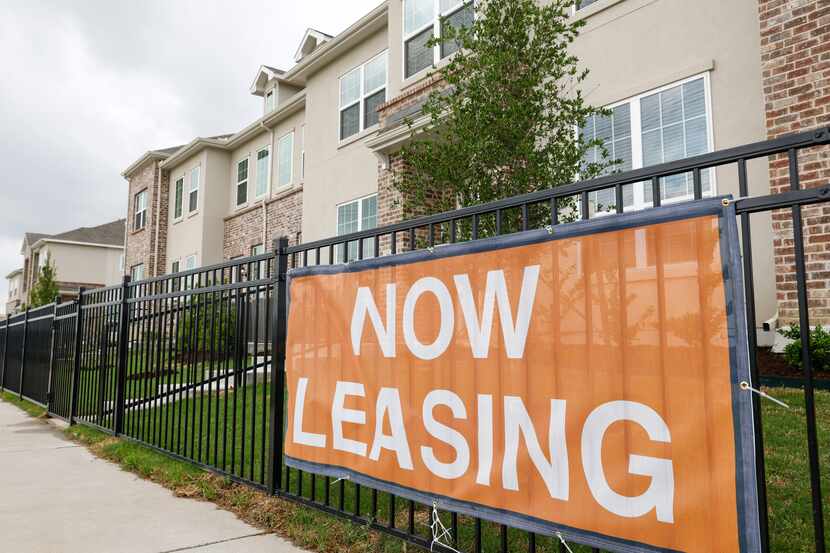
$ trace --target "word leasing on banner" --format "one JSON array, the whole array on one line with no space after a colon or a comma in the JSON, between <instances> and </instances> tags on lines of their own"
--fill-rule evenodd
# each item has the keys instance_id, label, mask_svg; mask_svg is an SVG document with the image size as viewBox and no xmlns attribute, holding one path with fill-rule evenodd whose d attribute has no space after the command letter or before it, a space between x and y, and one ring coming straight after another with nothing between
<instances>
[{"instance_id":1,"label":"word leasing on banner","mask_svg":"<svg viewBox=\"0 0 830 553\"><path fill-rule=\"evenodd\" d=\"M422 503L612 551L760 552L751 396L740 385L749 383L745 312L735 211L718 200L706 200L540 230L340 265L301 268L290 272L286 375L289 394L285 451L286 465L363 484Z\"/></svg>"}]
</instances>

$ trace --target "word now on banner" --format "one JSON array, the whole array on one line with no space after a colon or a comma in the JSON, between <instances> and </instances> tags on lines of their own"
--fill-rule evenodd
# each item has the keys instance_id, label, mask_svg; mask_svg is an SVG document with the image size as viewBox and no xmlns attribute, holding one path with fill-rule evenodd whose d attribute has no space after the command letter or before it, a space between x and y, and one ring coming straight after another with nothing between
<instances>
[{"instance_id":1,"label":"word now on banner","mask_svg":"<svg viewBox=\"0 0 830 553\"><path fill-rule=\"evenodd\" d=\"M360 483L407 498L531 531L614 551L760 552L751 397L740 385L749 381L744 303L734 208L713 199L502 237L342 265L301 268L291 272L286 367L289 396L285 453L288 466Z\"/></svg>"}]
</instances>

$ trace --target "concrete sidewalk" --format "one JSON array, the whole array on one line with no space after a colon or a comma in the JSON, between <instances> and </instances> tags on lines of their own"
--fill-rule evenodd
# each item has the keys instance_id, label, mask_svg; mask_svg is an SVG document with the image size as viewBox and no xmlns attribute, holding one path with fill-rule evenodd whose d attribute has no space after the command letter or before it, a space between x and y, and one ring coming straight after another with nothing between
<instances>
[{"instance_id":1,"label":"concrete sidewalk","mask_svg":"<svg viewBox=\"0 0 830 553\"><path fill-rule=\"evenodd\" d=\"M66 440L58 428L41 420L33 419L15 407L0 401L0 550L17 553L170 553L175 552L216 553L291 553L302 551L283 540L243 523L233 515L208 503L174 497L171 492L158 485L141 479L108 462L95 457L83 447Z\"/></svg>"}]
</instances>

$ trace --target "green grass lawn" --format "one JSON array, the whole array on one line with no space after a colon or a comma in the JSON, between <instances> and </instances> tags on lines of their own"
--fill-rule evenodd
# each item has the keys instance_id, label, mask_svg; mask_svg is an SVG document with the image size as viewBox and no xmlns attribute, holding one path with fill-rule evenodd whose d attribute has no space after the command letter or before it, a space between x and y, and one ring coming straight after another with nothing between
<instances>
[{"instance_id":1,"label":"green grass lawn","mask_svg":"<svg viewBox=\"0 0 830 553\"><path fill-rule=\"evenodd\" d=\"M115 439L87 428L75 426L69 430L75 438L90 443L102 444L102 455L120 463L131 471L160 482L181 494L214 501L259 527L276 530L304 547L323 552L345 551L349 553L374 551L397 553L405 550L402 542L316 511L287 504L245 486L233 485L226 480L132 442ZM261 420L267 414L268 386L258 385L226 394L197 396L168 405L128 415L127 427L131 435L203 463L221 467L244 478L262 482L264 453ZM790 404L791 409L784 409L767 400L762 400L770 514L771 552L813 552L814 546L803 390L773 389L768 393ZM339 506L341 499L346 510L372 518L372 492L362 488L358 509L356 485L348 481L327 486L324 478L315 478L315 499L322 501L328 486L331 506ZM816 397L826 526L830 527L830 393L820 391ZM482 526L483 551L499 551L501 547L501 527L485 522ZM459 516L459 550L470 551L474 542L475 528L471 520ZM414 514L415 531L425 538L429 536L430 508L418 505ZM507 530L510 551L527 551L527 536L523 531ZM408 501L396 498L396 527L406 530L409 522ZM389 495L378 492L376 520L384 525L389 521ZM537 538L537 551L554 553L560 551L554 538ZM253 430L259 439L231 442L232 428L241 436L245 419L245 435L252 435L251 417L257 420ZM34 416L42 415L42 409L17 400L13 394L3 394L3 398L31 411ZM297 470L290 470L290 489L296 493L301 481ZM311 475L302 476L303 495L311 497ZM591 549L569 544L574 553L589 553ZM444 525L450 526L450 515L442 514ZM185 434L185 427L197 429L195 433ZM175 438L181 436L177 449Z\"/></svg>"},{"instance_id":2,"label":"green grass lawn","mask_svg":"<svg viewBox=\"0 0 830 553\"><path fill-rule=\"evenodd\" d=\"M772 551L814 552L804 402L804 394L801 390L776 389L769 392L788 403L792 409L787 410L767 400L762 401L769 495ZM196 397L145 413L145 426L149 427L146 421L174 414L170 435L175 436L184 420L196 420L197 431L183 448L171 450L213 466L213 454L220 460L215 466L223 467L232 473L261 483L264 453L261 437L263 415L267 415L268 395L267 387L249 387L244 395L241 391L221 396L218 405L215 397ZM825 503L825 518L830 529L830 393L821 392L816 395ZM342 489L345 510L356 512L356 486L349 481L329 486L330 505L339 506ZM246 441L244 450L239 440L232 450L230 442L221 443L223 432L231 433L235 411L237 433L242 436L243 412L247 421L245 435L251 436L251 416L256 419L255 431L258 438L254 444L252 458L250 438ZM484 551L499 551L501 542L501 527L483 522L482 535ZM476 529L470 520L459 517L459 549L471 551ZM418 535L429 537L429 507L418 505L415 514L415 527ZM385 525L389 520L389 495L378 492L376 519ZM512 529L507 532L512 551L527 551L527 534ZM396 498L396 527L408 528L408 501ZM360 495L359 513L369 519L372 515L372 495L370 490L362 489ZM558 551L557 541L549 538L537 538L537 551ZM325 478L315 478L315 499L322 502L326 492ZM291 491L298 492L300 481L298 470L289 470ZM302 482L304 496L311 497L312 480L310 475L304 474ZM208 413L224 422L226 396L228 407L228 423L208 425ZM572 545L574 553L591 550ZM446 514L443 522L449 528L451 518ZM221 442L217 444L215 438L217 429ZM201 458L198 446L202 443ZM250 466L253 458L253 473ZM224 454L225 464L221 463Z\"/></svg>"}]
</instances>

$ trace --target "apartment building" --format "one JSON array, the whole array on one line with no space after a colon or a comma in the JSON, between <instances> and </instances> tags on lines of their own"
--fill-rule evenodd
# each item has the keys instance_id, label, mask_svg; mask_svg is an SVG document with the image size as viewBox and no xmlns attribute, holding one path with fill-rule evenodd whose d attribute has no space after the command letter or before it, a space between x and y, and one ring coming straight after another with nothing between
<instances>
[{"instance_id":1,"label":"apartment building","mask_svg":"<svg viewBox=\"0 0 830 553\"><path fill-rule=\"evenodd\" d=\"M123 269L125 221L122 219L94 227L83 227L53 235L30 233L25 234L21 245L22 267L6 276L9 291L5 313L12 314L23 309L28 302L29 294L36 283L43 267L49 262L54 268L56 273L55 277L61 298L67 300L76 298L81 287L88 289L114 285L121 282Z\"/></svg>"},{"instance_id":2,"label":"apartment building","mask_svg":"<svg viewBox=\"0 0 830 553\"><path fill-rule=\"evenodd\" d=\"M6 276L8 287L8 295L5 308L5 314L12 314L18 312L23 304L25 303L25 299L22 294L23 274L22 268L13 271Z\"/></svg>"},{"instance_id":3,"label":"apartment building","mask_svg":"<svg viewBox=\"0 0 830 553\"><path fill-rule=\"evenodd\" d=\"M429 74L453 54L453 45L426 46L445 24L464 25L475 17L472 3L462 0L387 0L335 37L310 28L301 39L292 68L259 67L249 90L262 104L263 115L234 135L196 139L183 147L147 152L123 173L130 184L130 227L127 234L127 267L135 277L158 275L264 251L276 235L307 242L394 222L403 216L392 182L395 172L404 169L397 153L411 134L403 119L418 118L419 109L434 83ZM641 167L830 124L830 79L828 75L829 9L822 0L698 0L583 0L570 16L586 23L572 50L592 73L582 90L589 102L611 108L612 117L592 119L582 133L604 139L614 157L623 160L623 169ZM788 242L786 223L761 214L753 219L759 323L792 313L786 261ZM785 186L778 169L763 161L748 166L750 194L765 194ZM707 194L738 194L737 174L732 169L705 171L703 184ZM663 184L663 204L691 198L691 176L679 176ZM626 210L644 208L653 202L649 185L628 186L624 192ZM817 184L830 175L830 161L817 157L808 184ZM828 261L817 258L809 260L820 271ZM598 193L591 200L596 204L612 204ZM818 226L809 239L827 235ZM767 268L778 264L778 276Z\"/></svg>"}]
</instances>

